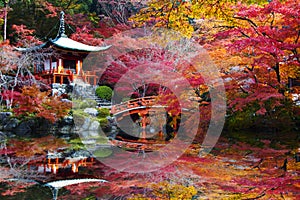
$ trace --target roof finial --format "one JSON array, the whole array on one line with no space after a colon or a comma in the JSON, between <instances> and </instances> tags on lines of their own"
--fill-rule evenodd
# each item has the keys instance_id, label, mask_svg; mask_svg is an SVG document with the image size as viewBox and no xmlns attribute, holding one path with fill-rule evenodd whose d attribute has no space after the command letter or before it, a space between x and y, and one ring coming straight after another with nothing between
<instances>
[{"instance_id":1,"label":"roof finial","mask_svg":"<svg viewBox=\"0 0 300 200\"><path fill-rule=\"evenodd\" d=\"M65 33L65 29L64 14L65 14L62 10L60 13L60 25L58 33L57 38L62 37L67 37L67 35Z\"/></svg>"}]
</instances>

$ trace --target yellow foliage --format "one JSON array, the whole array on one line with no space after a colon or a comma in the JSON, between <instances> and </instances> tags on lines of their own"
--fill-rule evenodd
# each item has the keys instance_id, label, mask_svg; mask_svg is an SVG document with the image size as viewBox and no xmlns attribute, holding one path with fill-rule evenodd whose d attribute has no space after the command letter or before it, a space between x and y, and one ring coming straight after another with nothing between
<instances>
[{"instance_id":1,"label":"yellow foliage","mask_svg":"<svg viewBox=\"0 0 300 200\"><path fill-rule=\"evenodd\" d=\"M146 22L155 24L155 27L161 27L170 28L182 34L183 36L190 37L194 31L194 29L189 22L193 15L191 8L191 5L189 1L180 1L158 0L154 0L149 3L147 8L142 9L139 14L138 14L130 19L134 21L136 26L143 26Z\"/></svg>"},{"instance_id":2,"label":"yellow foliage","mask_svg":"<svg viewBox=\"0 0 300 200\"><path fill-rule=\"evenodd\" d=\"M195 187L193 186L186 186L178 184L172 184L166 181L162 181L164 182L156 183L151 185L151 189L153 190L153 194L160 199L180 200L181 199L192 199L197 193L197 191Z\"/></svg>"},{"instance_id":3,"label":"yellow foliage","mask_svg":"<svg viewBox=\"0 0 300 200\"><path fill-rule=\"evenodd\" d=\"M176 0L172 1L166 0L150 0L146 8L141 9L139 13L129 19L134 22L136 26L140 27L146 25L157 27L169 28L173 30L177 31L182 35L188 38L195 34L195 28L197 27L198 31L203 32L209 31L213 35L212 29L218 28L232 25L238 22L232 17L234 14L234 10L232 6L238 1L234 0ZM252 0L245 0L241 2L252 3Z\"/></svg>"}]
</instances>

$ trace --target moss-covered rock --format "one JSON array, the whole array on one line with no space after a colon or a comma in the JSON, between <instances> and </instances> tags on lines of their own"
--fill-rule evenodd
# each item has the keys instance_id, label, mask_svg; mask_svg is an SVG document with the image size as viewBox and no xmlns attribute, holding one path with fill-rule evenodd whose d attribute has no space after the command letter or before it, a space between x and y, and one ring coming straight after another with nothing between
<instances>
[{"instance_id":1,"label":"moss-covered rock","mask_svg":"<svg viewBox=\"0 0 300 200\"><path fill-rule=\"evenodd\" d=\"M82 99L84 100L78 99L74 99L72 100L73 104L73 109L80 109L91 108L95 108L97 106L97 102L95 100L91 99Z\"/></svg>"},{"instance_id":2,"label":"moss-covered rock","mask_svg":"<svg viewBox=\"0 0 300 200\"><path fill-rule=\"evenodd\" d=\"M85 121L86 118L89 117L89 114L84 112L83 110L78 109L74 109L73 112L73 116L74 122L77 127L80 127L84 125Z\"/></svg>"}]
</instances>

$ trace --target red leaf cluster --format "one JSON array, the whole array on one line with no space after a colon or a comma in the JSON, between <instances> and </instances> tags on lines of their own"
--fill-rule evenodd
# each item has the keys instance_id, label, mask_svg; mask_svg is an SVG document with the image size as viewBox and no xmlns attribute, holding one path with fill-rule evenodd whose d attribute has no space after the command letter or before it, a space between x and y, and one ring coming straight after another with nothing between
<instances>
[{"instance_id":1,"label":"red leaf cluster","mask_svg":"<svg viewBox=\"0 0 300 200\"><path fill-rule=\"evenodd\" d=\"M67 115L71 107L69 103L61 101L61 98L55 95L51 96L50 92L44 91L46 92L41 92L39 88L35 85L31 86L25 86L22 88L22 92L18 92L8 93L9 94L14 95L15 101L13 110L16 115L22 117L37 117L44 118L52 122L54 122Z\"/></svg>"}]
</instances>

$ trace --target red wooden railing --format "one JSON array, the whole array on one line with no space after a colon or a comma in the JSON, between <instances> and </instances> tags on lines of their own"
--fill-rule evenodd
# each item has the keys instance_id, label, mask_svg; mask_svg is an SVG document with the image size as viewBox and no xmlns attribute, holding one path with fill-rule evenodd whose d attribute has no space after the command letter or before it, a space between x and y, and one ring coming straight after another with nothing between
<instances>
[{"instance_id":1,"label":"red wooden railing","mask_svg":"<svg viewBox=\"0 0 300 200\"><path fill-rule=\"evenodd\" d=\"M115 114L116 115L123 112L127 110L133 110L137 109L138 110L139 108L144 109L145 107L149 107L153 105L157 102L157 97L155 96L146 96L148 97L144 97L135 99L120 103L120 104L113 105L111 109L111 114Z\"/></svg>"}]
</instances>

